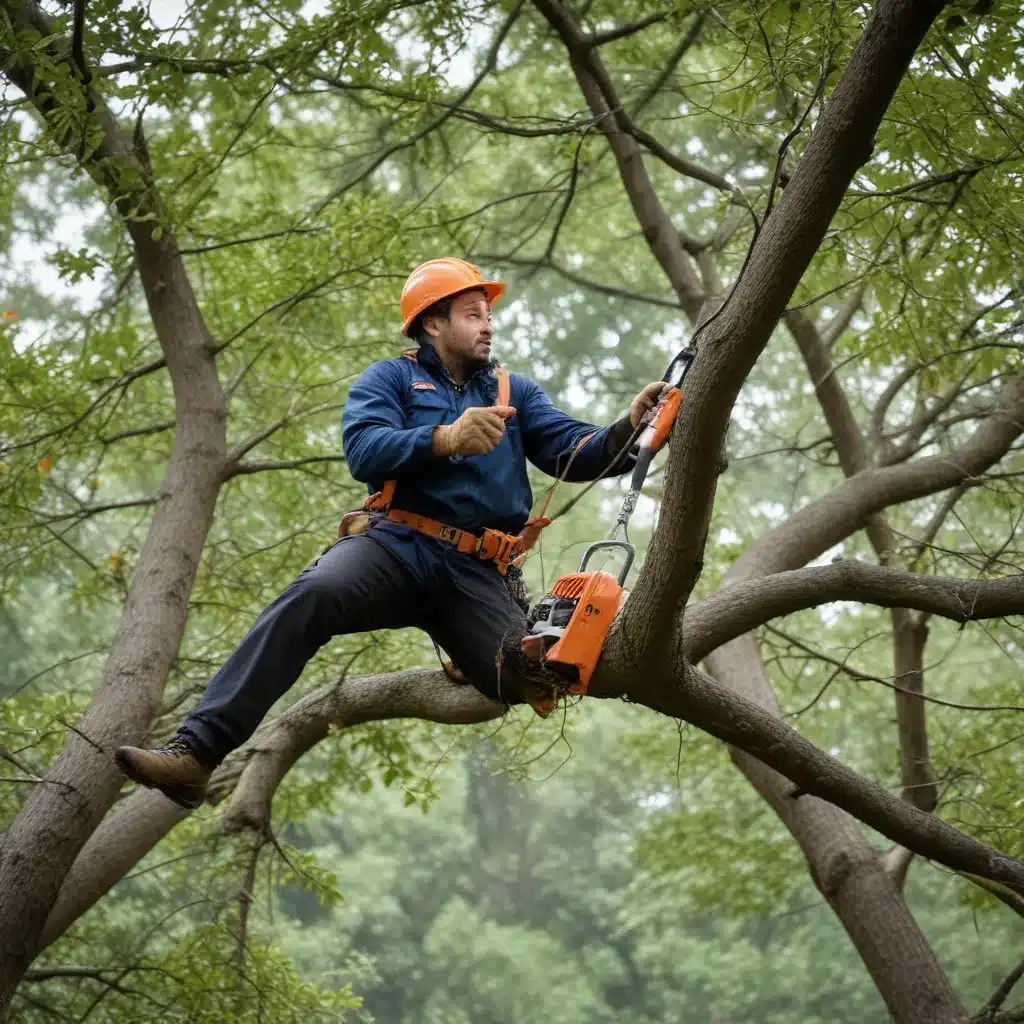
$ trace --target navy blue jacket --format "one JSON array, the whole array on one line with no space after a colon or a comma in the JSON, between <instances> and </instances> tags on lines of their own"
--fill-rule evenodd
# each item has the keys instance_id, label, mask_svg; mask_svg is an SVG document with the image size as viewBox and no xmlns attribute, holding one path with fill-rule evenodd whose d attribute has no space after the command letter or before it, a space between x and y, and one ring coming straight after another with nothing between
<instances>
[{"instance_id":1,"label":"navy blue jacket","mask_svg":"<svg viewBox=\"0 0 1024 1024\"><path fill-rule=\"evenodd\" d=\"M577 420L556 408L538 385L522 375L510 374L510 405L516 409L499 444L487 455L439 457L430 453L434 427L453 423L468 407L493 405L497 395L497 381L490 367L479 370L464 385L455 384L431 344L421 345L416 362L403 357L373 363L351 386L342 415L343 448L352 477L366 483L373 494L390 478L398 481L392 505L478 534L485 526L516 534L528 519L533 499L527 475L527 460L546 473L559 477L574 449L586 435L594 433L573 461L567 481L590 481L604 472L630 436L628 418L603 429ZM632 457L622 457L611 471L618 475L632 468Z\"/></svg>"}]
</instances>

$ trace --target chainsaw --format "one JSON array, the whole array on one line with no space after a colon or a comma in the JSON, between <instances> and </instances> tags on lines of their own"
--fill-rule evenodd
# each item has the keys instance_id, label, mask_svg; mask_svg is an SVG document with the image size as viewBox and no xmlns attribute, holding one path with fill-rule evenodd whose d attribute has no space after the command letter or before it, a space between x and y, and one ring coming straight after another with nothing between
<instances>
[{"instance_id":1,"label":"chainsaw","mask_svg":"<svg viewBox=\"0 0 1024 1024\"><path fill-rule=\"evenodd\" d=\"M692 344L676 354L663 378L667 385L654 408L642 420L629 444L636 447L636 457L629 488L608 539L589 545L584 552L578 571L558 578L551 592L532 605L527 620L527 632L522 640L522 650L528 659L541 665L566 682L565 693L585 695L600 657L608 630L623 601L625 583L635 557L635 548L628 540L628 523L634 511L653 458L667 441L681 405L683 380L697 352ZM588 571L591 556L601 550L622 552L623 564L616 576L601 569ZM554 700L544 699L532 704L539 715L546 716L554 709ZM617 539L620 531L626 540Z\"/></svg>"},{"instance_id":2,"label":"chainsaw","mask_svg":"<svg viewBox=\"0 0 1024 1024\"><path fill-rule=\"evenodd\" d=\"M543 664L566 681L568 694L584 694L587 689L610 625L619 608L628 574L635 556L635 547L630 543L618 541L604 541L590 544L584 552L578 572L559 577L551 593L540 599L531 609L527 619L528 631L522 642L522 651L532 660ZM617 549L624 553L623 564L617 576L601 570L588 572L587 567L592 555L600 549Z\"/></svg>"}]
</instances>

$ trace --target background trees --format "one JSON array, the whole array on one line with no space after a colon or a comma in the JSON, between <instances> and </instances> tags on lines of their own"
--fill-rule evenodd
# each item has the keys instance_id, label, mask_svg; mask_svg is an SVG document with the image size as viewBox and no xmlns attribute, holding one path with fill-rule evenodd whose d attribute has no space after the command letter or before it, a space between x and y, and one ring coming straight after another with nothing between
<instances>
[{"instance_id":1,"label":"background trees","mask_svg":"<svg viewBox=\"0 0 1024 1024\"><path fill-rule=\"evenodd\" d=\"M340 1012L279 959L286 940L249 908L261 870L287 874L329 902L331 857L288 850L271 834L378 778L428 806L444 776L435 763L480 746L477 732L381 722L398 716L462 724L494 718L497 710L424 669L430 654L420 637L345 638L307 674L293 704L217 778L231 839L208 811L189 822L152 794L120 794L109 748L167 734L251 617L326 540L360 493L340 464L336 425L347 379L395 348L394 295L411 265L440 251L463 253L511 280L500 328L510 362L593 419L609 418L699 322L707 322L664 483L659 529L594 689L662 711L623 731L616 716L578 709L587 742L630 745L619 827L639 838L619 851L664 871L690 900L752 916L790 907L801 853L896 1020L959 1020L1011 960L952 985L901 893L912 849L971 876L1013 905L1024 882L1016 820L1017 675L1021 594L1017 551L1022 393L1016 251L1020 224L1017 14L1008 4L968 11L908 3L697 7L425 4L209 6L169 11L90 5L78 48L70 16L13 1L3 6L6 295L17 317L3 329L4 642L12 669L5 699L0 972L8 998L31 960L155 845L152 875L173 889L133 893L128 881L43 960L82 966L118 934L130 940L118 971L158 956L163 986L146 996L194 1015L225 1013L189 992L230 990L239 1017L275 990L296 1013ZM508 867L500 881L439 906L418 949L436 963L477 936L495 953L446 989L435 975L406 1009L445 1019L511 1019L531 975L486 1002L483 979L504 976L510 948L552 964L572 938L524 913L504 921ZM626 965L566 973L577 1008L667 1015L686 982L659 959L678 936L641 938L623 954L614 932L600 941ZM554 527L530 572L539 588L600 531L618 491L609 484ZM521 766L575 725L512 717L498 730L504 765ZM66 284L93 283L85 298L45 288L15 258L29 241ZM768 803L755 804L709 740L678 742L676 717L730 743L733 761ZM25 1014L47 989L78 1000L84 978L49 978L19 988ZM150 1012L103 973L101 1012ZM932 904L984 898L919 869ZM592 876L568 860L544 905L575 906L565 891ZM204 902L159 928L199 866ZM657 974L663 1003L622 1002L644 970ZM882 848L846 811L897 841ZM501 784L485 792L495 812L508 796ZM802 736L861 774L846 773ZM347 969L371 993L375 976Z\"/></svg>"}]
</instances>

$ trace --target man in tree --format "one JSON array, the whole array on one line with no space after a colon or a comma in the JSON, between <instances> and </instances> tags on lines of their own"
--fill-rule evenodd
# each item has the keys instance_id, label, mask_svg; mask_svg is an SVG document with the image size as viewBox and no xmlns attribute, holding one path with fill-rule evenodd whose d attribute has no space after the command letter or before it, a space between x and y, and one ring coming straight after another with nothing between
<instances>
[{"instance_id":1,"label":"man in tree","mask_svg":"<svg viewBox=\"0 0 1024 1024\"><path fill-rule=\"evenodd\" d=\"M524 601L515 588L517 536L527 522L532 502L525 461L552 475L580 482L631 468L632 458L626 450L633 431L665 385L650 383L633 400L628 414L607 428L597 428L558 411L534 381L508 373L491 360L491 306L504 294L504 284L483 280L477 268L459 259L441 258L418 266L406 281L400 301L404 333L417 341L419 348L371 365L350 388L342 419L343 447L352 477L368 484L372 493L361 511L344 517L338 541L312 564L268 607L210 683L202 699L169 744L155 750L121 746L115 754L120 769L136 782L157 788L183 807L199 806L213 768L250 737L275 702L291 687L312 655L335 635L418 626L449 653L466 680L492 700L512 704L539 696L499 655L505 635L519 637L525 629Z\"/></svg>"}]
</instances>

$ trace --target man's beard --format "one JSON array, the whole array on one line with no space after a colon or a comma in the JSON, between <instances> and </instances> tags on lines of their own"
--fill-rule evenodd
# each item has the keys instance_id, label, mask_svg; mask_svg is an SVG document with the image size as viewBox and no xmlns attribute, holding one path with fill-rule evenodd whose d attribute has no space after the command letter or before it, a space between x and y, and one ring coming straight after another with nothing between
<instances>
[{"instance_id":1,"label":"man's beard","mask_svg":"<svg viewBox=\"0 0 1024 1024\"><path fill-rule=\"evenodd\" d=\"M480 369L489 365L491 361L491 354L492 348L488 348L486 354L478 354L476 344L466 358L466 364L476 369Z\"/></svg>"}]
</instances>

